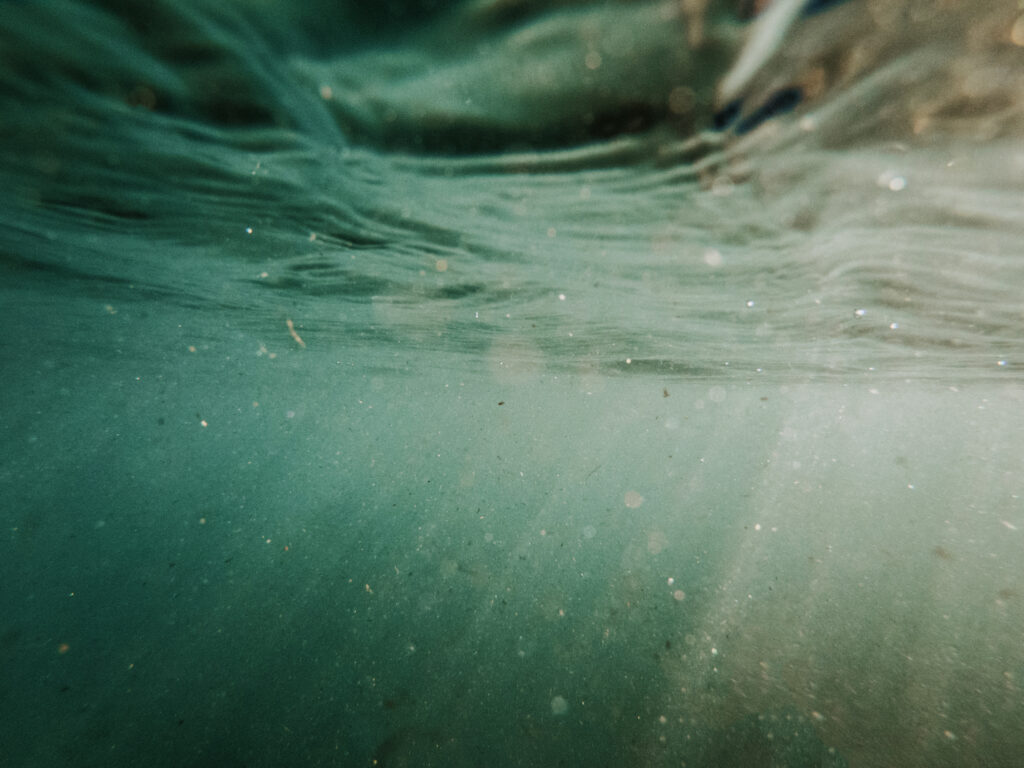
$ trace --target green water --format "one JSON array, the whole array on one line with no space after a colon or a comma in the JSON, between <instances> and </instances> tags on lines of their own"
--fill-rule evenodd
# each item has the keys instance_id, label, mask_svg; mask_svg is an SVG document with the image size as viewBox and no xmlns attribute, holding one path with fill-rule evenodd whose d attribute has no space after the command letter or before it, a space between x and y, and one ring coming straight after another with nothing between
<instances>
[{"instance_id":1,"label":"green water","mask_svg":"<svg viewBox=\"0 0 1024 768\"><path fill-rule=\"evenodd\" d=\"M950 5L956 28L936 31L920 3L904 4L912 25L867 36L855 15L880 8L852 0L794 30L793 51L806 51L834 18L878 63L747 136L696 135L744 26L715 3L717 47L664 59L666 40L687 38L685 22L663 4L467 5L445 12L412 2L367 10L251 3L220 8L25 3L2 20L0 299L5 318L0 417L0 670L0 765L9 766L1016 766L1024 748L1024 502L1021 210L1023 169L1014 8ZM687 120L656 100L691 76L696 107ZM575 88L562 66L600 51L594 82ZM524 48L546 80L514 75ZM486 104L472 101L497 70Z\"/></svg>"}]
</instances>

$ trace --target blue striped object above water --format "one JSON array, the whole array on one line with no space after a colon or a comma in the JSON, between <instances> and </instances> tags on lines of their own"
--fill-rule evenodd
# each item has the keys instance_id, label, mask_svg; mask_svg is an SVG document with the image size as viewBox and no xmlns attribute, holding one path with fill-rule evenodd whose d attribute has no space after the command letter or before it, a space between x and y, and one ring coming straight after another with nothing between
<instances>
[{"instance_id":1,"label":"blue striped object above water","mask_svg":"<svg viewBox=\"0 0 1024 768\"><path fill-rule=\"evenodd\" d=\"M797 67L790 66L793 82L774 86L765 92L759 88L769 65L778 65L778 53L786 47L792 32L804 25L814 25L830 14L825 14L843 5L863 5L845 0L775 0L753 20L745 45L719 86L720 107L712 120L715 130L729 130L738 135L747 134L774 116L788 112L795 108L805 99L805 89L797 84L803 75L802 68L813 66L815 58L797 59ZM827 45L834 41L834 37L822 35L822 42ZM819 52L817 47L811 49L813 53ZM777 68L772 66L773 78Z\"/></svg>"}]
</instances>

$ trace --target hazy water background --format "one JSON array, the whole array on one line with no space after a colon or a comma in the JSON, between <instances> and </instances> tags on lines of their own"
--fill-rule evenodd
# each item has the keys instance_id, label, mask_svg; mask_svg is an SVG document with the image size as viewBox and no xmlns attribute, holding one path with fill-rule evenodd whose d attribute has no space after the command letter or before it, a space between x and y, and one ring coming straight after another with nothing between
<instances>
[{"instance_id":1,"label":"hazy water background","mask_svg":"<svg viewBox=\"0 0 1024 768\"><path fill-rule=\"evenodd\" d=\"M0 481L5 501L0 629L3 762L28 765L1016 765L1023 748L1022 389L1023 22L1014 3L848 3L804 20L746 101L796 82L806 95L798 109L741 136L710 132L716 87L738 52L747 23L730 3L711 3L699 40L681 5L660 3L504 3L347 5L48 3L7 4L0 25L0 259L5 317Z\"/></svg>"}]
</instances>

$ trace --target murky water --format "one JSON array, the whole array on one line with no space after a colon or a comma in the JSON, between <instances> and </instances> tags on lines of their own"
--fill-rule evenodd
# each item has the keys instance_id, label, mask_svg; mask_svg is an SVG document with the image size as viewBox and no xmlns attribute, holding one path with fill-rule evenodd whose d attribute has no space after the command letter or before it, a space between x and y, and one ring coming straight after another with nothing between
<instances>
[{"instance_id":1,"label":"murky water","mask_svg":"<svg viewBox=\"0 0 1024 768\"><path fill-rule=\"evenodd\" d=\"M0 410L2 738L5 765L290 765L1015 766L1024 747L1024 505L1024 304L1023 15L1013 2L469 2L441 8L411 0L367 7L267 2L219 4L11 3L0 21L0 242L5 404Z\"/></svg>"}]
</instances>

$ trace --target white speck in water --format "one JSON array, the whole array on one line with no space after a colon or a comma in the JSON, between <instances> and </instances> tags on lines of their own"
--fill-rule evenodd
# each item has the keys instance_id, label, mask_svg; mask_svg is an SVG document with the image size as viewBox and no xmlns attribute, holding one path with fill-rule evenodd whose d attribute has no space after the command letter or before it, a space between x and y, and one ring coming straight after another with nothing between
<instances>
[{"instance_id":1,"label":"white speck in water","mask_svg":"<svg viewBox=\"0 0 1024 768\"><path fill-rule=\"evenodd\" d=\"M710 248L704 251L703 260L706 265L710 267L718 267L722 265L722 254L716 249Z\"/></svg>"},{"instance_id":2,"label":"white speck in water","mask_svg":"<svg viewBox=\"0 0 1024 768\"><path fill-rule=\"evenodd\" d=\"M639 493L633 490L629 490L625 495L624 499L626 507L633 509L639 508L644 503L644 497Z\"/></svg>"},{"instance_id":3,"label":"white speck in water","mask_svg":"<svg viewBox=\"0 0 1024 768\"><path fill-rule=\"evenodd\" d=\"M587 539L591 539L595 537L596 533L596 528L592 525L588 525L583 528L583 536Z\"/></svg>"},{"instance_id":4,"label":"white speck in water","mask_svg":"<svg viewBox=\"0 0 1024 768\"><path fill-rule=\"evenodd\" d=\"M1021 14L1016 20L1011 28L1010 39L1013 44L1017 46L1024 47L1024 14Z\"/></svg>"},{"instance_id":5,"label":"white speck in water","mask_svg":"<svg viewBox=\"0 0 1024 768\"><path fill-rule=\"evenodd\" d=\"M559 695L554 697L551 701L551 710L553 715L560 716L567 714L569 707L569 703L564 697Z\"/></svg>"},{"instance_id":6,"label":"white speck in water","mask_svg":"<svg viewBox=\"0 0 1024 768\"><path fill-rule=\"evenodd\" d=\"M862 308L859 308L854 311L854 315L857 317L862 317L866 316L867 312L867 310Z\"/></svg>"},{"instance_id":7,"label":"white speck in water","mask_svg":"<svg viewBox=\"0 0 1024 768\"><path fill-rule=\"evenodd\" d=\"M895 192L899 192L906 188L907 184L906 178L891 170L888 170L879 175L876 182L879 187Z\"/></svg>"}]
</instances>

